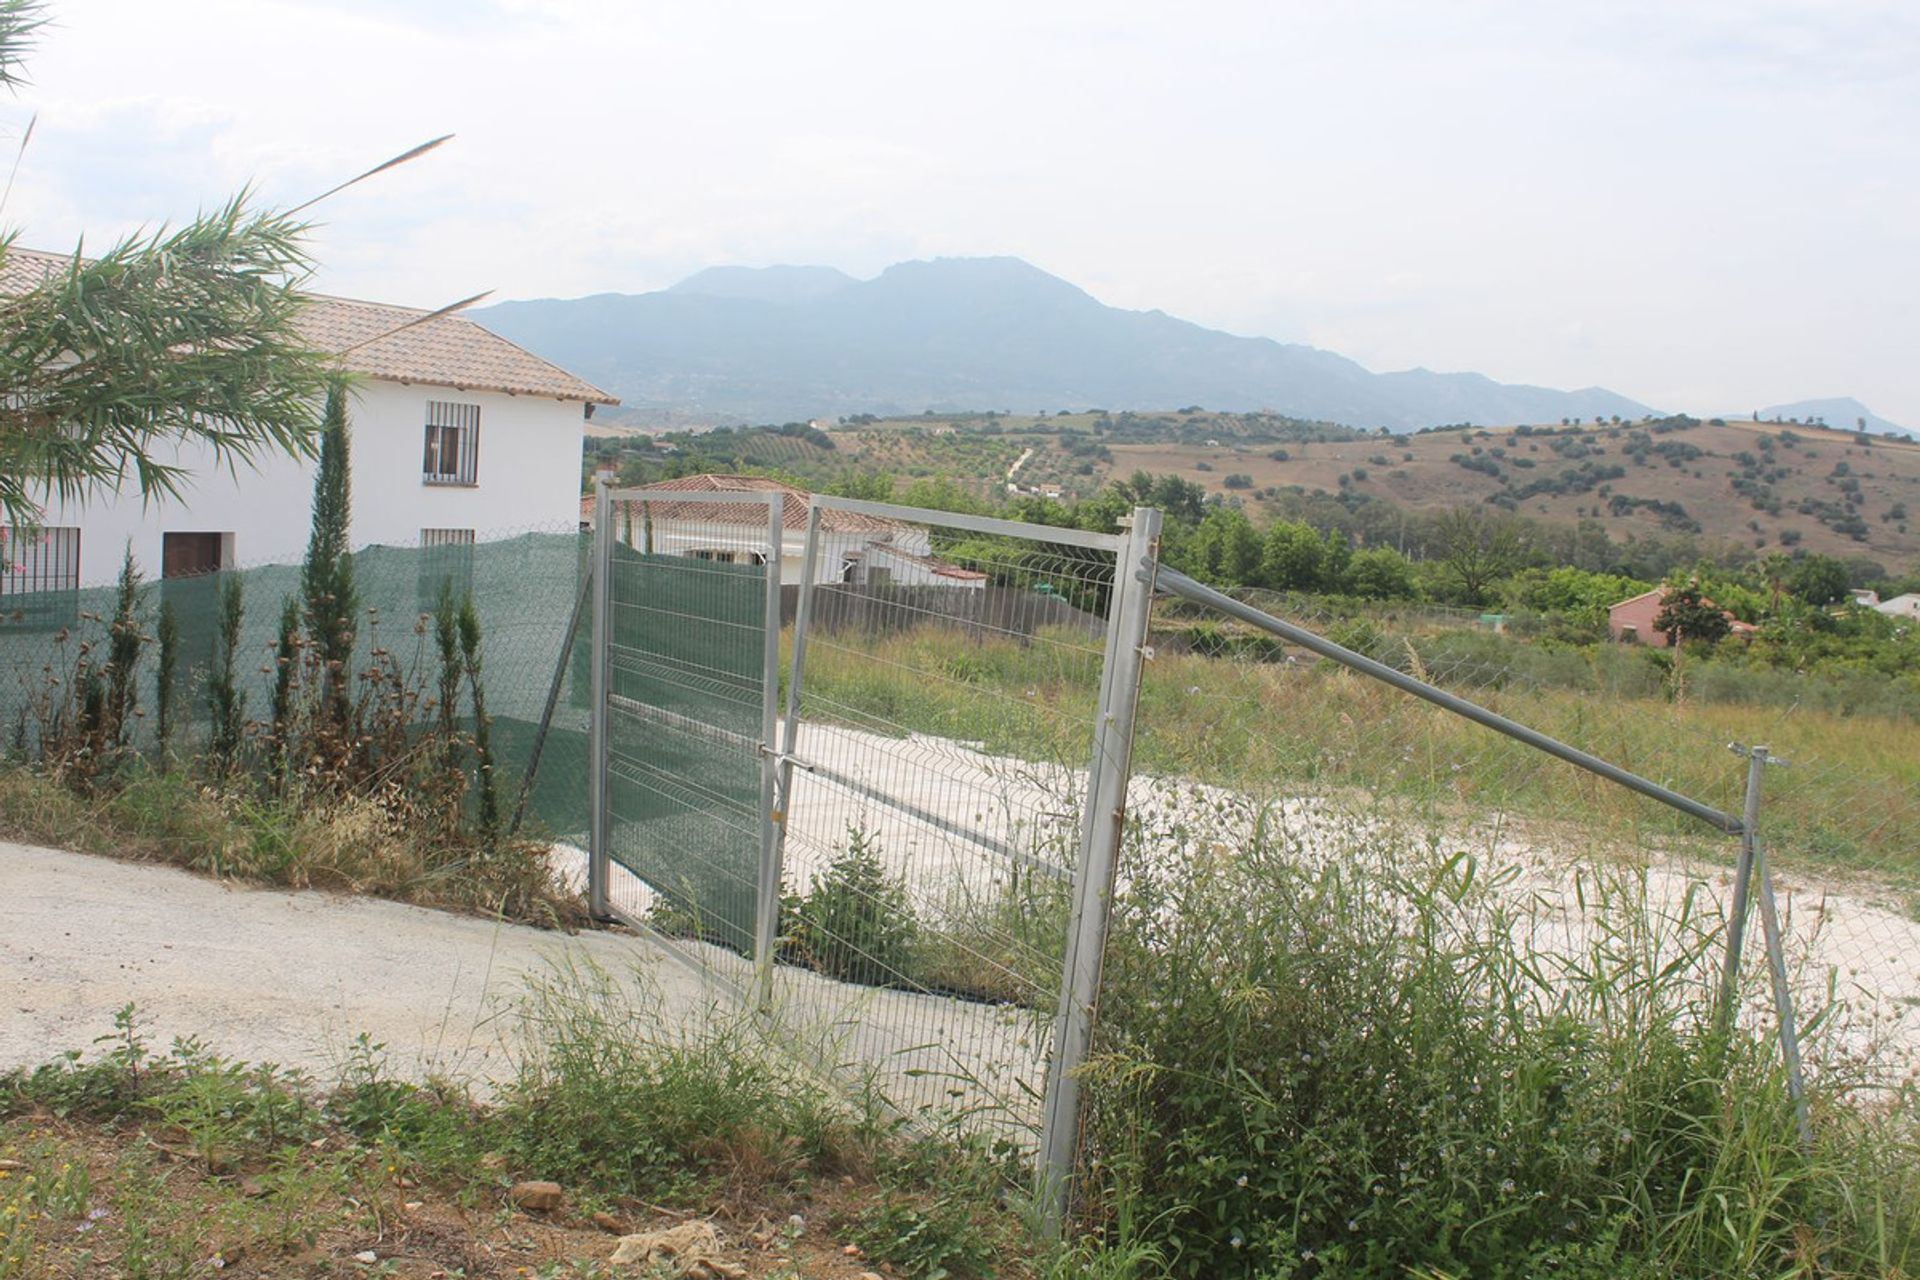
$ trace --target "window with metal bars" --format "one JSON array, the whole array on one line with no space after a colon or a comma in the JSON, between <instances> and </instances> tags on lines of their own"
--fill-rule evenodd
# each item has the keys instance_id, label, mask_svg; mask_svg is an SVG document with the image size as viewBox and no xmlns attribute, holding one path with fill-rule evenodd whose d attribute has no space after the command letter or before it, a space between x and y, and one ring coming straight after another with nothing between
<instances>
[{"instance_id":1,"label":"window with metal bars","mask_svg":"<svg viewBox=\"0 0 1920 1280\"><path fill-rule=\"evenodd\" d=\"M477 462L480 407L474 404L428 401L423 460L423 483L431 485L477 485Z\"/></svg>"},{"instance_id":2,"label":"window with metal bars","mask_svg":"<svg viewBox=\"0 0 1920 1280\"><path fill-rule=\"evenodd\" d=\"M0 627L53 628L71 625L77 620L81 530L77 527L47 527L31 530L0 527Z\"/></svg>"}]
</instances>

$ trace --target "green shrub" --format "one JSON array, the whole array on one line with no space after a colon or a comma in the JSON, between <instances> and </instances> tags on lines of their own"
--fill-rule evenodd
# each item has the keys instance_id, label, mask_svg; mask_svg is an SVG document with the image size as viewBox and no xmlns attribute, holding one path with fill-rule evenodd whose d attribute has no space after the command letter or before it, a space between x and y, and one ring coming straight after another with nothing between
<instances>
[{"instance_id":1,"label":"green shrub","mask_svg":"<svg viewBox=\"0 0 1920 1280\"><path fill-rule=\"evenodd\" d=\"M1843 1106L1822 1115L1818 1151L1802 1152L1767 1027L1724 1039L1713 1033L1707 997L1719 924L1690 898L1671 904L1649 896L1644 878L1603 872L1583 879L1585 926L1558 954L1529 948L1528 893L1488 883L1472 859L1422 856L1378 836L1338 849L1273 830L1226 856L1170 841L1119 902L1101 1010L1101 1053L1089 1067L1082 1229L1101 1234L1122 1205L1173 1276L1733 1276L1909 1273L1920 1251L1911 1100L1871 1118Z\"/></svg>"},{"instance_id":2,"label":"green shrub","mask_svg":"<svg viewBox=\"0 0 1920 1280\"><path fill-rule=\"evenodd\" d=\"M917 971L916 954L920 931L918 918L903 882L888 873L872 835L858 827L849 827L847 846L818 877L798 908L792 943L807 965L838 980L874 986L904 985L914 980Z\"/></svg>"}]
</instances>

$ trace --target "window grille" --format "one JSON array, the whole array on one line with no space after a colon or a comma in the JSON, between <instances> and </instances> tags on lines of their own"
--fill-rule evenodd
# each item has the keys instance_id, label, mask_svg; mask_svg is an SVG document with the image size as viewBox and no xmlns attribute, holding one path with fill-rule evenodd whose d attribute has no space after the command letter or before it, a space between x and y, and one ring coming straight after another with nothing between
<instances>
[{"instance_id":1,"label":"window grille","mask_svg":"<svg viewBox=\"0 0 1920 1280\"><path fill-rule=\"evenodd\" d=\"M428 401L423 460L423 482L427 484L471 486L477 484L477 461L480 406L450 402Z\"/></svg>"},{"instance_id":2,"label":"window grille","mask_svg":"<svg viewBox=\"0 0 1920 1280\"><path fill-rule=\"evenodd\" d=\"M77 527L52 527L24 530L0 526L0 626L51 627L71 625L77 620L81 530Z\"/></svg>"}]
</instances>

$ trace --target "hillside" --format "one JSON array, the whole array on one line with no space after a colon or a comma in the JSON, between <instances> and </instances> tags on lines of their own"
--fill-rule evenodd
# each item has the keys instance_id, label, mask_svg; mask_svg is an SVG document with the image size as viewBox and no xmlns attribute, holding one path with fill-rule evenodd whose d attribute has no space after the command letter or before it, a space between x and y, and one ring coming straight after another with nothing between
<instances>
[{"instance_id":1,"label":"hillside","mask_svg":"<svg viewBox=\"0 0 1920 1280\"><path fill-rule=\"evenodd\" d=\"M1617 541L1645 534L1691 534L1704 543L1877 558L1892 568L1920 565L1920 442L1800 425L1682 419L1599 425L1453 429L1389 436L1266 415L1237 415L1192 409L1148 414L968 415L854 420L825 432L808 429L726 431L674 438L717 465L776 469L818 486L855 472L891 476L898 486L939 476L986 498L1003 496L1010 485L1067 499L1091 497L1111 479L1138 471L1180 476L1259 511L1276 511L1316 493L1424 512L1487 502L1533 518L1569 524L1595 520Z\"/></svg>"},{"instance_id":2,"label":"hillside","mask_svg":"<svg viewBox=\"0 0 1920 1280\"><path fill-rule=\"evenodd\" d=\"M649 420L667 413L721 423L1007 408L1027 413L1094 406L1117 410L1191 404L1401 430L1458 422L1512 423L1617 414L1639 418L1647 407L1599 387L1570 391L1498 383L1480 374L1410 370L1381 374L1329 351L1211 330L1160 312L1109 307L1073 285L1014 258L960 258L900 263L866 282L820 267L716 268L654 293L504 303L473 313L486 326L620 395L625 417Z\"/></svg>"},{"instance_id":3,"label":"hillside","mask_svg":"<svg viewBox=\"0 0 1920 1280\"><path fill-rule=\"evenodd\" d=\"M1920 481L1920 442L1875 435L1864 445L1856 434L1817 427L1719 420L1665 431L1662 424L1451 430L1361 441L1292 443L1276 450L1222 440L1219 448L1181 444L1116 444L1108 471L1174 473L1255 504L1274 501L1290 486L1383 500L1415 511L1489 502L1531 517L1562 522L1596 519L1615 540L1646 533L1682 534L1760 549L1801 549L1844 557L1865 555L1899 566L1920 562Z\"/></svg>"}]
</instances>

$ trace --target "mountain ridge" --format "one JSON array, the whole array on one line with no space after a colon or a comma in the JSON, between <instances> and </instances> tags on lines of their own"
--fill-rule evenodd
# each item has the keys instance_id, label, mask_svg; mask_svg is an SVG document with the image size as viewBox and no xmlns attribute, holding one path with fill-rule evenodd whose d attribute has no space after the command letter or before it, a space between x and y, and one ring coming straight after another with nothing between
<instances>
[{"instance_id":1,"label":"mountain ridge","mask_svg":"<svg viewBox=\"0 0 1920 1280\"><path fill-rule=\"evenodd\" d=\"M897 263L864 281L828 266L712 267L658 292L505 302L472 313L482 324L620 395L628 418L659 411L732 423L1000 408L1028 411L1097 405L1118 410L1193 404L1402 431L1461 422L1496 424L1650 414L1650 407L1601 386L1571 390L1498 382L1480 373L1411 369L1376 373L1333 351L1211 329L1161 311L1109 307L1081 288L1016 257L938 257Z\"/></svg>"}]
</instances>

